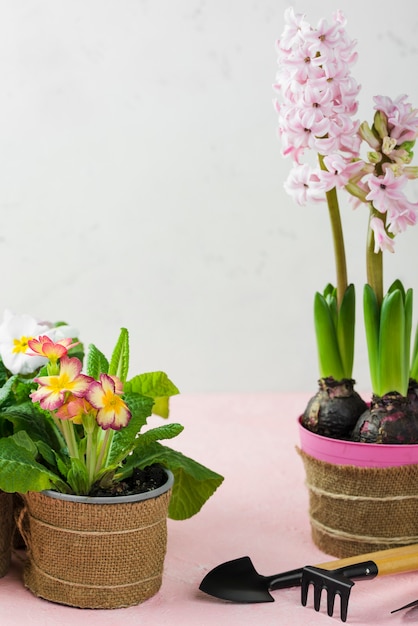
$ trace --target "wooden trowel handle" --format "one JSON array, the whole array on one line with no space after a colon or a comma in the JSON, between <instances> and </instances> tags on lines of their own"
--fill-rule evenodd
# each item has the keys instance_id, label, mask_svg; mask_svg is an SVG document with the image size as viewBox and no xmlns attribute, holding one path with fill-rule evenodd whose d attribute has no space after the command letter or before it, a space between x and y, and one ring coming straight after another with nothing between
<instances>
[{"instance_id":1,"label":"wooden trowel handle","mask_svg":"<svg viewBox=\"0 0 418 626\"><path fill-rule=\"evenodd\" d=\"M365 561L372 561L378 566L378 575L392 574L411 571L418 570L418 544L411 545L397 548L393 548L346 558L323 563L315 566L327 570L332 570Z\"/></svg>"}]
</instances>

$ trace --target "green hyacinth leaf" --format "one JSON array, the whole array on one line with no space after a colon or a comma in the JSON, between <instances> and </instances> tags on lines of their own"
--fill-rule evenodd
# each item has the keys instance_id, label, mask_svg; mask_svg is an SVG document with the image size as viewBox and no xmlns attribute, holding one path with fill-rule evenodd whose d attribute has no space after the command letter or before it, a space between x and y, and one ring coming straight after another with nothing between
<instances>
[{"instance_id":1,"label":"green hyacinth leaf","mask_svg":"<svg viewBox=\"0 0 418 626\"><path fill-rule=\"evenodd\" d=\"M388 294L398 291L401 293L403 301L405 300L405 296L406 296L404 287L402 283L399 279L396 279L390 286L388 290L387 291Z\"/></svg>"},{"instance_id":2,"label":"green hyacinth leaf","mask_svg":"<svg viewBox=\"0 0 418 626\"><path fill-rule=\"evenodd\" d=\"M416 381L418 381L418 324L416 328L415 335L414 344L412 353L410 373L410 378Z\"/></svg>"},{"instance_id":3,"label":"green hyacinth leaf","mask_svg":"<svg viewBox=\"0 0 418 626\"><path fill-rule=\"evenodd\" d=\"M371 382L373 391L376 395L380 395L379 376L379 340L380 318L380 313L379 306L375 292L370 285L366 284L364 288L363 297L364 320L368 353Z\"/></svg>"},{"instance_id":4,"label":"green hyacinth leaf","mask_svg":"<svg viewBox=\"0 0 418 626\"><path fill-rule=\"evenodd\" d=\"M344 372L344 378L351 379L354 359L354 345L355 323L355 290L354 285L350 284L347 288L343 297L338 315L337 330L337 334L340 354Z\"/></svg>"},{"instance_id":5,"label":"green hyacinth leaf","mask_svg":"<svg viewBox=\"0 0 418 626\"><path fill-rule=\"evenodd\" d=\"M314 320L318 354L320 377L332 377L337 380L344 378L344 373L339 351L338 340L332 314L324 297L317 291L314 300Z\"/></svg>"},{"instance_id":6,"label":"green hyacinth leaf","mask_svg":"<svg viewBox=\"0 0 418 626\"><path fill-rule=\"evenodd\" d=\"M406 397L408 382L407 378L405 375L405 360L404 356L405 348L405 314L404 299L401 290L397 290L389 293L385 296L382 303L380 321L379 348L379 374L380 390L379 395L381 396L391 392L397 392Z\"/></svg>"},{"instance_id":7,"label":"green hyacinth leaf","mask_svg":"<svg viewBox=\"0 0 418 626\"><path fill-rule=\"evenodd\" d=\"M409 380L409 371L411 348L412 327L413 323L413 289L408 289L405 294L405 334L404 357L404 376Z\"/></svg>"},{"instance_id":8,"label":"green hyacinth leaf","mask_svg":"<svg viewBox=\"0 0 418 626\"><path fill-rule=\"evenodd\" d=\"M338 323L338 309L336 293L335 287L332 292L328 292L327 295L323 294L328 307L329 312L333 323L335 328L337 329Z\"/></svg>"}]
</instances>

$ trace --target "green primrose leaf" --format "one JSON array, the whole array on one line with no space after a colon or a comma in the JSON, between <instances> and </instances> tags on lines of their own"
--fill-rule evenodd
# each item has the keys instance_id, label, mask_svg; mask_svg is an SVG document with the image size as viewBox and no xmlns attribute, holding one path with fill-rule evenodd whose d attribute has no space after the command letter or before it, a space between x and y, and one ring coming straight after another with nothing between
<instances>
[{"instance_id":1,"label":"green primrose leaf","mask_svg":"<svg viewBox=\"0 0 418 626\"><path fill-rule=\"evenodd\" d=\"M135 440L132 452L127 458L123 465L122 469L118 473L118 479L121 479L127 476L130 476L134 468L139 466L143 458L147 455L147 451L151 445L157 441L162 440L171 439L177 436L183 431L184 427L178 423L173 423L154 428L142 433L140 437Z\"/></svg>"},{"instance_id":2,"label":"green primrose leaf","mask_svg":"<svg viewBox=\"0 0 418 626\"><path fill-rule=\"evenodd\" d=\"M59 477L35 460L36 454L36 446L29 446L27 440L24 441L20 432L17 437L15 435L6 438L0 439L0 489L7 492L14 493L12 492L25 493L28 491L40 491L58 486L61 491L67 491L68 489Z\"/></svg>"},{"instance_id":3,"label":"green primrose leaf","mask_svg":"<svg viewBox=\"0 0 418 626\"><path fill-rule=\"evenodd\" d=\"M19 446L27 450L31 457L35 459L38 453L38 449L36 445L25 431L20 431L13 435L13 441Z\"/></svg>"},{"instance_id":4,"label":"green primrose leaf","mask_svg":"<svg viewBox=\"0 0 418 626\"><path fill-rule=\"evenodd\" d=\"M165 418L169 417L169 397L179 394L179 390L163 371L144 373L136 376L125 383L125 390L129 392L134 392L154 399L153 413Z\"/></svg>"},{"instance_id":5,"label":"green primrose leaf","mask_svg":"<svg viewBox=\"0 0 418 626\"><path fill-rule=\"evenodd\" d=\"M1 388L6 382L8 380L9 374L1 358L0 359L0 384Z\"/></svg>"},{"instance_id":6,"label":"green primrose leaf","mask_svg":"<svg viewBox=\"0 0 418 626\"><path fill-rule=\"evenodd\" d=\"M123 397L131 413L132 417L136 420L135 425L136 429L140 423L139 429L146 424L147 419L152 413L154 400L150 397L129 391L124 393ZM122 430L129 430L132 426L131 422Z\"/></svg>"},{"instance_id":7,"label":"green primrose leaf","mask_svg":"<svg viewBox=\"0 0 418 626\"><path fill-rule=\"evenodd\" d=\"M99 350L93 344L89 344L86 362L86 374L92 377L97 380L99 379L101 373L107 373L109 369L109 365L107 360L103 353Z\"/></svg>"},{"instance_id":8,"label":"green primrose leaf","mask_svg":"<svg viewBox=\"0 0 418 626\"><path fill-rule=\"evenodd\" d=\"M115 375L123 382L125 382L128 374L129 364L129 334L127 328L121 328L119 337L116 344L111 357L108 371L109 375Z\"/></svg>"},{"instance_id":9,"label":"green primrose leaf","mask_svg":"<svg viewBox=\"0 0 418 626\"><path fill-rule=\"evenodd\" d=\"M13 376L8 379L0 389L0 407L7 403L9 399L13 394L12 390L14 384L17 379L17 376Z\"/></svg>"},{"instance_id":10,"label":"green primrose leaf","mask_svg":"<svg viewBox=\"0 0 418 626\"><path fill-rule=\"evenodd\" d=\"M6 420L12 424L14 433L21 431L26 431L33 441L44 441L47 445L55 450L59 450L65 443L61 434L48 411L44 411L38 406L28 401L21 404L4 408L0 415L0 420Z\"/></svg>"},{"instance_id":11,"label":"green primrose leaf","mask_svg":"<svg viewBox=\"0 0 418 626\"><path fill-rule=\"evenodd\" d=\"M169 397L161 396L163 397L156 397L154 401L153 410L154 414L166 419L169 417L170 409L169 401Z\"/></svg>"},{"instance_id":12,"label":"green primrose leaf","mask_svg":"<svg viewBox=\"0 0 418 626\"><path fill-rule=\"evenodd\" d=\"M56 457L56 452L49 446L45 442L41 441L36 441L36 446L40 455L44 460L48 464L46 465L52 467L55 469L57 468Z\"/></svg>"},{"instance_id":13,"label":"green primrose leaf","mask_svg":"<svg viewBox=\"0 0 418 626\"><path fill-rule=\"evenodd\" d=\"M153 428L143 433L142 433L141 437L137 440L142 447L146 448L149 444L159 440L171 439L177 436L184 430L183 426L177 423L172 423L170 424L165 424L161 426Z\"/></svg>"},{"instance_id":14,"label":"green primrose leaf","mask_svg":"<svg viewBox=\"0 0 418 626\"><path fill-rule=\"evenodd\" d=\"M179 390L163 371L157 371L155 372L145 373L137 375L126 383L125 390L137 393L154 398L162 396L170 396L178 394Z\"/></svg>"},{"instance_id":15,"label":"green primrose leaf","mask_svg":"<svg viewBox=\"0 0 418 626\"><path fill-rule=\"evenodd\" d=\"M141 455L141 462L138 467L143 468L154 463L159 463L174 473L174 482L168 514L171 519L179 520L188 518L198 513L203 505L211 496L224 480L222 476L179 452L155 442L147 447Z\"/></svg>"},{"instance_id":16,"label":"green primrose leaf","mask_svg":"<svg viewBox=\"0 0 418 626\"><path fill-rule=\"evenodd\" d=\"M153 399L133 393L124 394L124 399L132 415L131 419L126 427L114 432L108 459L108 464L113 467L122 461L136 445L137 437L141 429L146 423L148 417L152 414Z\"/></svg>"},{"instance_id":17,"label":"green primrose leaf","mask_svg":"<svg viewBox=\"0 0 418 626\"><path fill-rule=\"evenodd\" d=\"M81 495L88 495L90 489L90 485L88 473L86 467L82 461L76 458L71 458L71 465L69 470L67 474L67 481L74 493Z\"/></svg>"}]
</instances>

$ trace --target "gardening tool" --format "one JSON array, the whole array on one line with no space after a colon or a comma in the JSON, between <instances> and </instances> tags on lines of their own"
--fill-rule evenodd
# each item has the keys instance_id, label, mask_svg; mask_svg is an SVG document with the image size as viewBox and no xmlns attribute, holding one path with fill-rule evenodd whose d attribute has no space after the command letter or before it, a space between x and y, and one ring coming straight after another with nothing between
<instances>
[{"instance_id":1,"label":"gardening tool","mask_svg":"<svg viewBox=\"0 0 418 626\"><path fill-rule=\"evenodd\" d=\"M246 556L219 565L206 574L199 587L205 593L221 599L245 603L273 602L274 598L269 591L298 586L302 584L303 567L278 574L267 576L260 575L256 570L250 558ZM348 567L367 561L372 561L377 565L379 574L411 571L418 568L418 544L390 549L323 563L316 566L322 570L331 571L339 570L340 575ZM395 560L398 564L396 568L394 564ZM349 574L353 577L352 569Z\"/></svg>"},{"instance_id":2,"label":"gardening tool","mask_svg":"<svg viewBox=\"0 0 418 626\"><path fill-rule=\"evenodd\" d=\"M397 609L391 611L391 614L395 613L402 610L418 606L418 600L415 600Z\"/></svg>"},{"instance_id":3,"label":"gardening tool","mask_svg":"<svg viewBox=\"0 0 418 626\"><path fill-rule=\"evenodd\" d=\"M351 589L354 584L353 579L360 580L371 579L377 576L410 571L418 568L418 545L414 544L409 546L381 551L364 555L357 559L362 561L330 570L326 568L308 566L303 568L301 584L301 602L304 607L307 603L309 586L313 584L314 592L314 607L316 611L320 611L321 595L324 589L327 593L327 612L329 616L333 615L336 594L340 596L340 619L345 622L347 618L348 603Z\"/></svg>"},{"instance_id":4,"label":"gardening tool","mask_svg":"<svg viewBox=\"0 0 418 626\"><path fill-rule=\"evenodd\" d=\"M314 588L314 607L316 611L320 610L322 590L327 591L327 615L333 616L335 600L336 595L340 595L340 617L343 622L347 620L348 604L351 589L354 584L353 579L361 580L373 578L378 575L378 567L374 561L368 561L330 571L320 568L308 566L303 569L301 584L301 601L303 606L306 606L309 586L312 584Z\"/></svg>"}]
</instances>

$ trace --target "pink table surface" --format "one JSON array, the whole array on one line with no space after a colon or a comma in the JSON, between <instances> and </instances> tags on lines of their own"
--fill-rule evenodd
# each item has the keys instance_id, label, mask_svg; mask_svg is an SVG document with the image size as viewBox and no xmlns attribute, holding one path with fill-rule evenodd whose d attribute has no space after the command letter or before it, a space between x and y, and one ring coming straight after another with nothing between
<instances>
[{"instance_id":1,"label":"pink table surface","mask_svg":"<svg viewBox=\"0 0 418 626\"><path fill-rule=\"evenodd\" d=\"M261 604L235 604L214 599L199 591L199 584L208 571L224 561L247 555L251 557L258 571L267 575L326 560L325 555L312 543L308 515L308 500L302 463L295 450L298 440L296 419L308 400L308 394L211 394L179 396L173 399L171 420L181 422L186 429L171 445L223 474L225 478L223 485L196 517L183 521L168 521L169 540L162 588L156 596L139 606L115 610L83 610L57 605L34 597L21 583L21 563L14 557L10 573L0 581L0 625L72 626L82 619L83 626L180 625L184 626L239 625L285 626L342 623L337 616L327 617L324 607L318 614L312 608L312 590L307 608L300 605L300 589L294 588L273 592L276 602ZM391 615L389 611L418 598L418 572L357 582L352 589L347 623L359 625L418 623L418 609L412 609Z\"/></svg>"}]
</instances>

